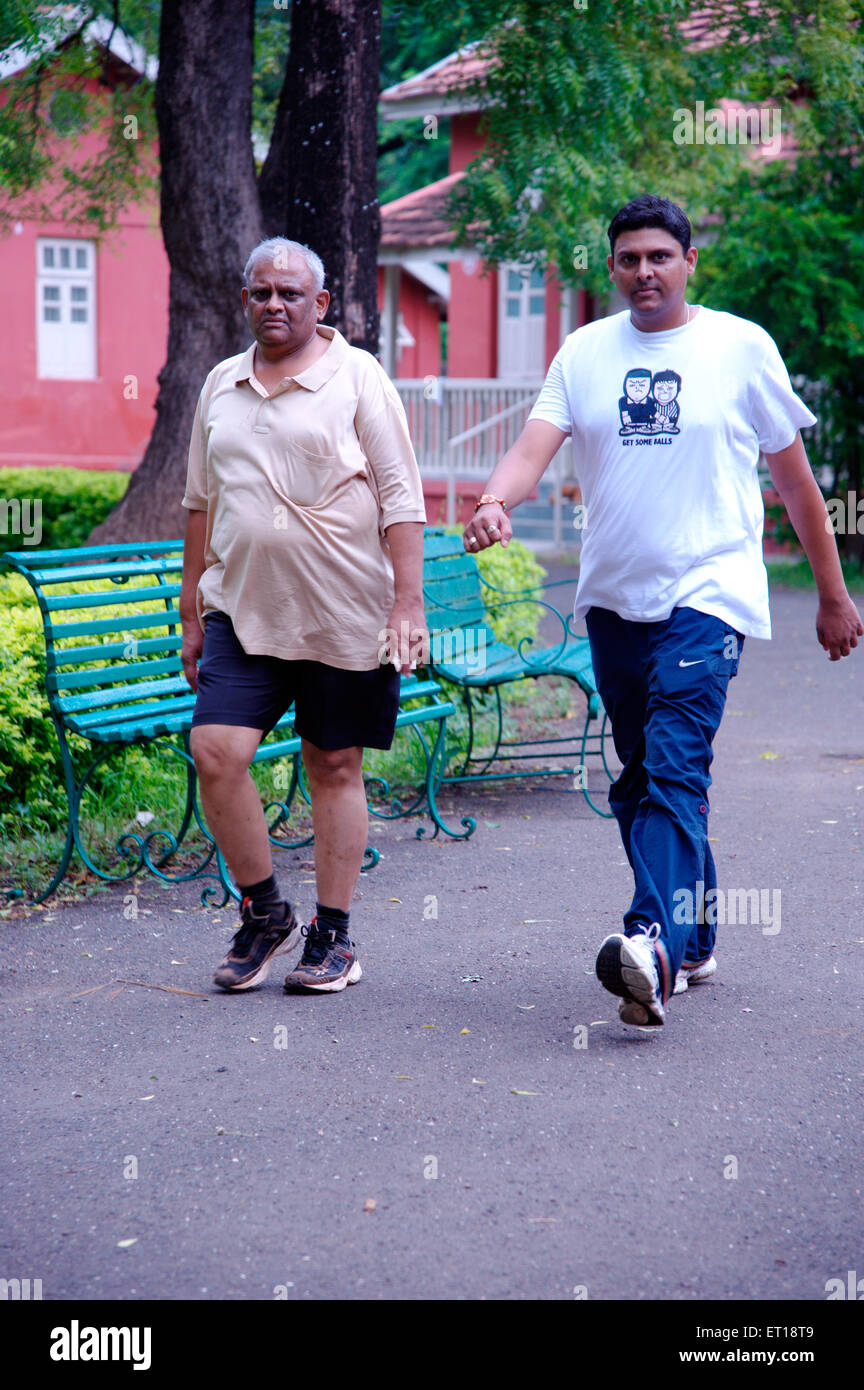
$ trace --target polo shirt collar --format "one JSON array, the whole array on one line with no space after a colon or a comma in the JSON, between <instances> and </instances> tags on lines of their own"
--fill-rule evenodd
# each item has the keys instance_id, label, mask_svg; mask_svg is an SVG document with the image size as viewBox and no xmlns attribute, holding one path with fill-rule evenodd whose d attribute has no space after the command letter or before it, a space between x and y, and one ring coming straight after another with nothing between
<instances>
[{"instance_id":1,"label":"polo shirt collar","mask_svg":"<svg viewBox=\"0 0 864 1390\"><path fill-rule=\"evenodd\" d=\"M339 331L329 326L318 324L316 330L319 335L330 340L330 345L320 359L302 372L292 377L290 375L285 378L310 391L316 391L332 378L347 357L348 344ZM239 360L235 384L239 385L250 380L254 374L254 356L256 343L252 343Z\"/></svg>"}]
</instances>

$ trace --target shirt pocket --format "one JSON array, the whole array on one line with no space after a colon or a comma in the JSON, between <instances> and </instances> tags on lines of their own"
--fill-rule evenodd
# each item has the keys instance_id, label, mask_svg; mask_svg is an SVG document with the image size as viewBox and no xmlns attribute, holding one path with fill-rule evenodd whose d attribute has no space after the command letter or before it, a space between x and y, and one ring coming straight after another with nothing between
<instances>
[{"instance_id":1,"label":"shirt pocket","mask_svg":"<svg viewBox=\"0 0 864 1390\"><path fill-rule=\"evenodd\" d=\"M324 503L338 482L338 461L336 457L312 453L293 441L285 449L286 472L285 483L287 497L297 505L305 507L317 507Z\"/></svg>"}]
</instances>

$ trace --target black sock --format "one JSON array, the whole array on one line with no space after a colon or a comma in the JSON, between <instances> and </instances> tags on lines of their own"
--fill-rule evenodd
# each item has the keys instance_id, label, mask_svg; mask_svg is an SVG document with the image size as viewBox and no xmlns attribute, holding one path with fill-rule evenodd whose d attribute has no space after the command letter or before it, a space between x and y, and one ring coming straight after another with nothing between
<instances>
[{"instance_id":1,"label":"black sock","mask_svg":"<svg viewBox=\"0 0 864 1390\"><path fill-rule=\"evenodd\" d=\"M337 941L343 945L350 945L350 939L348 929L350 913L337 909L324 906L316 902L316 915L318 924L335 932Z\"/></svg>"},{"instance_id":2,"label":"black sock","mask_svg":"<svg viewBox=\"0 0 864 1390\"><path fill-rule=\"evenodd\" d=\"M251 899L253 909L257 915L269 914L274 921L280 922L285 920L287 915L287 905L281 894L276 882L275 875L271 873L269 877L257 883L249 885L237 885L242 897Z\"/></svg>"}]
</instances>

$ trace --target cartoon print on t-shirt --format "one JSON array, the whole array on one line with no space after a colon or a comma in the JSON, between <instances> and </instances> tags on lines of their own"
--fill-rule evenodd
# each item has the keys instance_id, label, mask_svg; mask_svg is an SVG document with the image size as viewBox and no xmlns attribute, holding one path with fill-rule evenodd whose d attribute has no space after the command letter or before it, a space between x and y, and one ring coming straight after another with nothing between
<instances>
[{"instance_id":1,"label":"cartoon print on t-shirt","mask_svg":"<svg viewBox=\"0 0 864 1390\"><path fill-rule=\"evenodd\" d=\"M680 409L678 398L682 383L680 375L670 369L653 374L646 368L634 368L627 372L624 379L624 394L619 400L618 405L621 424L619 434L623 436L636 435L680 434L678 424Z\"/></svg>"},{"instance_id":2,"label":"cartoon print on t-shirt","mask_svg":"<svg viewBox=\"0 0 864 1390\"><path fill-rule=\"evenodd\" d=\"M681 387L681 377L670 368L655 374L652 384L652 393L656 402L653 426L655 432L672 433L676 434L680 432L677 423L680 413L677 397Z\"/></svg>"},{"instance_id":3,"label":"cartoon print on t-shirt","mask_svg":"<svg viewBox=\"0 0 864 1390\"><path fill-rule=\"evenodd\" d=\"M621 423L620 434L645 433L649 431L654 419L655 403L650 394L652 374L649 369L637 368L627 372L624 381L624 394L618 401Z\"/></svg>"}]
</instances>

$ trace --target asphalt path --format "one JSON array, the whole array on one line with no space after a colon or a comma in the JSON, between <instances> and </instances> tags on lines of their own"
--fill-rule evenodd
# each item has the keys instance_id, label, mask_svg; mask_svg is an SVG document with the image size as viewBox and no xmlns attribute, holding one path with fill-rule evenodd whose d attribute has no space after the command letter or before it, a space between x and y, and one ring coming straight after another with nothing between
<instances>
[{"instance_id":1,"label":"asphalt path","mask_svg":"<svg viewBox=\"0 0 864 1390\"><path fill-rule=\"evenodd\" d=\"M381 863L363 879L351 915L365 977L341 996L285 996L281 957L263 988L230 998L210 984L236 923L234 912L201 908L196 890L140 886L132 919L121 888L2 924L3 1033L2 1275L42 1280L44 1299L104 1299L825 1300L827 1281L863 1269L861 1167L864 736L864 649L832 665L815 641L813 594L779 591L773 597L775 641L747 643L716 744L710 826L722 889L767 890L773 921L721 926L716 980L671 1001L665 1029L628 1029L593 975L595 951L629 902L630 878L616 829L558 779L446 796L449 817L473 813L479 825L471 841L416 841L411 822L375 827ZM285 890L311 916L314 891L306 851L283 856Z\"/></svg>"}]
</instances>

